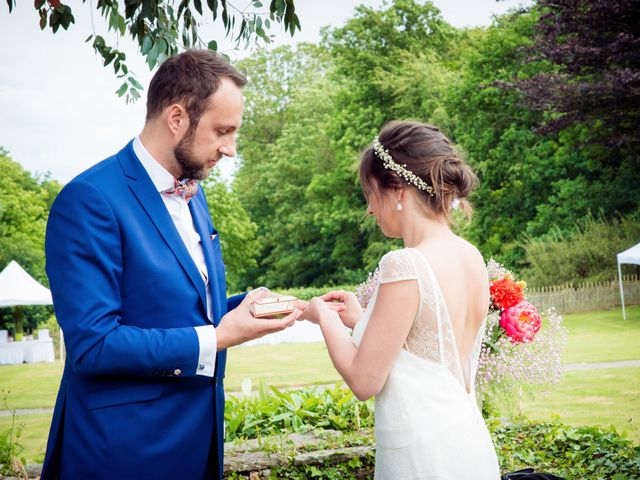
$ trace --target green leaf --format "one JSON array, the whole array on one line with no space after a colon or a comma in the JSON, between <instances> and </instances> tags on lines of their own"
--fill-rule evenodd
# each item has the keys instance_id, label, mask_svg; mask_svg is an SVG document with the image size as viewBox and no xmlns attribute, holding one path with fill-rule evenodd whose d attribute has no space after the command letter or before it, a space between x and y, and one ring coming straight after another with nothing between
<instances>
[{"instance_id":1,"label":"green leaf","mask_svg":"<svg viewBox=\"0 0 640 480\"><path fill-rule=\"evenodd\" d=\"M128 86L126 82L124 82L116 92L116 94L120 97L121 97L127 92L128 88Z\"/></svg>"},{"instance_id":2,"label":"green leaf","mask_svg":"<svg viewBox=\"0 0 640 480\"><path fill-rule=\"evenodd\" d=\"M202 4L201 0L194 0L194 6L197 12L201 15L203 14L202 5Z\"/></svg>"},{"instance_id":3,"label":"green leaf","mask_svg":"<svg viewBox=\"0 0 640 480\"><path fill-rule=\"evenodd\" d=\"M149 68L152 69L155 67L159 53L158 44L156 43L148 53L146 58Z\"/></svg>"},{"instance_id":4,"label":"green leaf","mask_svg":"<svg viewBox=\"0 0 640 480\"><path fill-rule=\"evenodd\" d=\"M217 47L218 47L217 43L214 39L207 44L207 48L210 50L217 51Z\"/></svg>"},{"instance_id":5,"label":"green leaf","mask_svg":"<svg viewBox=\"0 0 640 480\"><path fill-rule=\"evenodd\" d=\"M90 35L86 38L85 43L86 43L90 41L93 37L93 35Z\"/></svg>"},{"instance_id":6,"label":"green leaf","mask_svg":"<svg viewBox=\"0 0 640 480\"><path fill-rule=\"evenodd\" d=\"M123 16L119 15L118 18L118 25L119 31L121 36L124 36L126 32L126 26L125 19Z\"/></svg>"},{"instance_id":7,"label":"green leaf","mask_svg":"<svg viewBox=\"0 0 640 480\"><path fill-rule=\"evenodd\" d=\"M159 53L166 53L168 48L168 44L166 40L162 38L159 38L156 43L157 48Z\"/></svg>"},{"instance_id":8,"label":"green leaf","mask_svg":"<svg viewBox=\"0 0 640 480\"><path fill-rule=\"evenodd\" d=\"M143 87L133 76L129 76L128 79L128 80L135 89L143 90Z\"/></svg>"},{"instance_id":9,"label":"green leaf","mask_svg":"<svg viewBox=\"0 0 640 480\"><path fill-rule=\"evenodd\" d=\"M218 1L216 0L207 0L207 3L212 13L212 17L214 21L216 20L217 16L218 5Z\"/></svg>"},{"instance_id":10,"label":"green leaf","mask_svg":"<svg viewBox=\"0 0 640 480\"><path fill-rule=\"evenodd\" d=\"M38 9L42 8L45 3L46 0L35 0L34 5L34 9ZM8 0L10 12L11 12L11 6L13 2L10 0Z\"/></svg>"},{"instance_id":11,"label":"green leaf","mask_svg":"<svg viewBox=\"0 0 640 480\"><path fill-rule=\"evenodd\" d=\"M285 0L275 0L275 10L278 15L279 16L283 16L285 12L286 8L286 4Z\"/></svg>"}]
</instances>

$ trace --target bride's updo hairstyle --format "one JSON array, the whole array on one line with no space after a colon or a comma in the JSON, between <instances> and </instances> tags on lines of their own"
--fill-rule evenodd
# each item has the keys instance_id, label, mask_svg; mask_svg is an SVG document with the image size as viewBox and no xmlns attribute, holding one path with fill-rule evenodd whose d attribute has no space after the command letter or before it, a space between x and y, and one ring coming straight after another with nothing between
<instances>
[{"instance_id":1,"label":"bride's updo hairstyle","mask_svg":"<svg viewBox=\"0 0 640 480\"><path fill-rule=\"evenodd\" d=\"M467 199L477 182L477 177L469 166L461 159L451 141L436 127L423 123L408 121L391 121L383 127L374 143L365 149L362 155L360 166L360 181L366 198L375 193L373 182L382 190L405 188L415 188L424 207L433 214L443 214L447 220L451 222L451 210L457 203L467 217L471 217L472 207ZM399 169L387 168L380 152L380 148L384 149Z\"/></svg>"}]
</instances>

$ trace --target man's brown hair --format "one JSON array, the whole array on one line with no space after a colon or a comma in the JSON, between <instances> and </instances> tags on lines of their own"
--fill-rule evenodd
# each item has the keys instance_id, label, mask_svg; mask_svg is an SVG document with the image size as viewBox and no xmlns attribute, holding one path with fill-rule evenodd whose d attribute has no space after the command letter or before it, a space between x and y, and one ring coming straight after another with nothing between
<instances>
[{"instance_id":1,"label":"man's brown hair","mask_svg":"<svg viewBox=\"0 0 640 480\"><path fill-rule=\"evenodd\" d=\"M189 116L190 124L190 131L194 130L207 107L210 96L219 88L222 78L227 78L240 88L247 84L247 78L220 55L210 50L198 50L194 49L185 51L169 58L162 63L150 82L147 98L147 121L159 115L167 106L178 103L184 106Z\"/></svg>"}]
</instances>

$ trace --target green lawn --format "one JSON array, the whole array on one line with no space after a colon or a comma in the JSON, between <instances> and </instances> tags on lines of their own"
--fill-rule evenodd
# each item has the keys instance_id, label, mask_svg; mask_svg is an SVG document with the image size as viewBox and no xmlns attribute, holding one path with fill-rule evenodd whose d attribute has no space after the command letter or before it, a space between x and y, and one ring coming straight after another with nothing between
<instances>
[{"instance_id":1,"label":"green lawn","mask_svg":"<svg viewBox=\"0 0 640 480\"><path fill-rule=\"evenodd\" d=\"M562 422L572 425L597 425L606 426L613 425L620 432L625 432L632 441L640 445L640 368L630 367L625 368L567 372L562 382L551 387L550 391L538 393L533 401L525 397L521 403L521 413L533 420L549 420L558 416Z\"/></svg>"},{"instance_id":2,"label":"green lawn","mask_svg":"<svg viewBox=\"0 0 640 480\"><path fill-rule=\"evenodd\" d=\"M22 427L21 437L18 442L24 447L24 451L19 455L26 459L28 463L42 463L45 453L48 434L52 416L51 414L36 414L34 415L24 415L18 416L16 424ZM0 417L0 433L4 434L4 432L10 428L12 419L9 417Z\"/></svg>"},{"instance_id":3,"label":"green lawn","mask_svg":"<svg viewBox=\"0 0 640 480\"><path fill-rule=\"evenodd\" d=\"M243 379L250 377L255 388L261 380L270 385L283 386L292 386L331 383L341 380L339 376L333 367L324 343L307 343L305 344L295 344L265 345L246 347L235 347L229 350L228 354L225 384L225 388L229 391L240 391Z\"/></svg>"},{"instance_id":4,"label":"green lawn","mask_svg":"<svg viewBox=\"0 0 640 480\"><path fill-rule=\"evenodd\" d=\"M640 368L620 368L616 369L568 372L562 382L545 395L540 395L533 401L525 399L522 403L522 413L533 419L549 419L555 415L568 424L613 425L620 431L627 432L632 440L640 444ZM231 348L228 355L226 385L227 391L239 391L244 378L251 378L254 388L262 381L268 384L280 386L298 386L338 382L339 377L332 366L323 343L305 344L287 344ZM640 305L627 310L627 320L623 321L619 310L565 316L564 323L570 333L564 359L565 363L598 362L625 360L640 360ZM12 366L0 366L0 388L7 392L8 408L23 409L53 407L62 369L61 363ZM51 414L33 415L20 415L19 422L26 425L20 442L26 447L25 456L30 461L42 461ZM0 417L0 433L10 425L10 417Z\"/></svg>"},{"instance_id":5,"label":"green lawn","mask_svg":"<svg viewBox=\"0 0 640 480\"><path fill-rule=\"evenodd\" d=\"M567 345L563 359L565 363L599 362L629 360L640 360L640 306L627 307L627 320L623 320L620 308L602 312L565 315L563 323L569 333Z\"/></svg>"},{"instance_id":6,"label":"green lawn","mask_svg":"<svg viewBox=\"0 0 640 480\"><path fill-rule=\"evenodd\" d=\"M10 409L52 408L54 404L64 365L60 362L44 363L0 366L0 387L7 395L7 404ZM3 401L0 409L6 409Z\"/></svg>"}]
</instances>

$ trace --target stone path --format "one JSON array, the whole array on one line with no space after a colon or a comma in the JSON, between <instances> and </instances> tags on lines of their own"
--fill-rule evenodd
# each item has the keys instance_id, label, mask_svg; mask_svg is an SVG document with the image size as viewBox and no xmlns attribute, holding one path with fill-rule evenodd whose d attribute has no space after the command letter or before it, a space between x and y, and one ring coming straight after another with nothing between
<instances>
[{"instance_id":1,"label":"stone path","mask_svg":"<svg viewBox=\"0 0 640 480\"><path fill-rule=\"evenodd\" d=\"M640 360L629 360L627 361L604 362L590 363L581 363L565 364L564 369L567 371L593 370L602 369L623 368L634 367L640 367ZM41 408L37 409L16 409L15 413L19 416L41 414L51 414L54 410L50 408ZM0 417L10 416L13 412L9 410L0 410ZM240 392L225 392L229 395L235 395Z\"/></svg>"},{"instance_id":2,"label":"stone path","mask_svg":"<svg viewBox=\"0 0 640 480\"><path fill-rule=\"evenodd\" d=\"M616 368L635 367L640 367L640 360L630 360L628 361L602 362L598 363L584 363L566 364L564 367L565 371L587 370L604 369Z\"/></svg>"}]
</instances>

